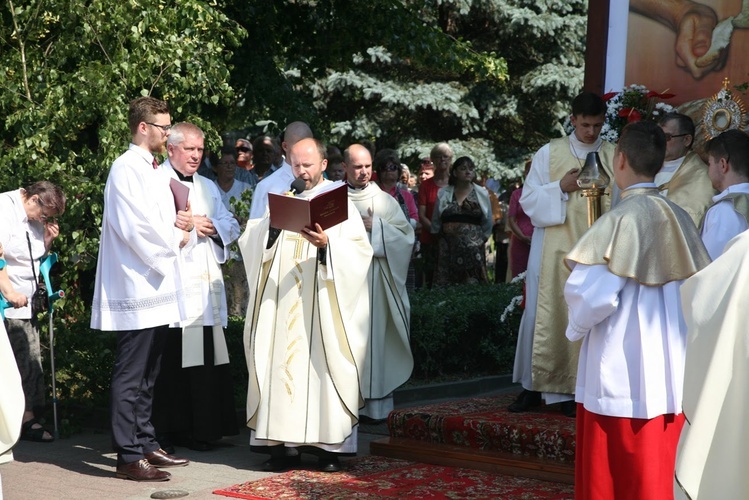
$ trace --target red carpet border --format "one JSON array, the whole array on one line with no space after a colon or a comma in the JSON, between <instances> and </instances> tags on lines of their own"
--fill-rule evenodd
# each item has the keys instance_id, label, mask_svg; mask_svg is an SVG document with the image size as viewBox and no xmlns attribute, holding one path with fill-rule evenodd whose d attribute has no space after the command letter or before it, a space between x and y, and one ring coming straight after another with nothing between
<instances>
[{"instance_id":1,"label":"red carpet border","mask_svg":"<svg viewBox=\"0 0 749 500\"><path fill-rule=\"evenodd\" d=\"M468 469L430 465L388 458L370 456L343 462L344 470L337 473L325 473L307 470L296 470L214 491L218 495L249 500L346 499L416 498L421 499L490 499L513 500L573 499L573 486L489 473Z\"/></svg>"},{"instance_id":2,"label":"red carpet border","mask_svg":"<svg viewBox=\"0 0 749 500\"><path fill-rule=\"evenodd\" d=\"M515 400L516 393L500 396L469 399L392 411L388 418L389 435L394 438L405 438L433 443L467 447L490 451L494 450L574 464L575 446L575 419L563 416L556 405L541 408L536 411L524 413L511 413L506 410L507 406Z\"/></svg>"}]
</instances>

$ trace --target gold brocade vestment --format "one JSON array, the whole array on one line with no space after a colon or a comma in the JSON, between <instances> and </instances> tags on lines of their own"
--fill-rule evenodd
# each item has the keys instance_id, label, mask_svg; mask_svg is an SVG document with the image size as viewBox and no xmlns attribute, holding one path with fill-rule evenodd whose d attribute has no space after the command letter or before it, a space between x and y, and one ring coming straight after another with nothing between
<instances>
[{"instance_id":1,"label":"gold brocade vestment","mask_svg":"<svg viewBox=\"0 0 749 500\"><path fill-rule=\"evenodd\" d=\"M712 197L716 194L708 175L707 167L697 154L690 151L669 181L658 186L659 191L667 190L666 197L684 209L693 220L696 226L700 227L705 214L708 208L712 203Z\"/></svg>"},{"instance_id":2,"label":"gold brocade vestment","mask_svg":"<svg viewBox=\"0 0 749 500\"><path fill-rule=\"evenodd\" d=\"M565 336L568 321L567 308L562 291L571 271L564 265L564 257L587 230L587 200L578 192L572 192L566 204L566 216L564 224L545 227L542 251L536 314L534 329L532 359L532 385L534 391L568 394L574 394L580 343L570 343ZM571 155L569 137L550 140L549 173L551 182L560 180L570 169L582 167L583 160ZM604 168L609 176L613 179L612 171L614 148L612 144L603 141L598 152ZM602 211L607 212L611 202L611 182L602 199Z\"/></svg>"}]
</instances>

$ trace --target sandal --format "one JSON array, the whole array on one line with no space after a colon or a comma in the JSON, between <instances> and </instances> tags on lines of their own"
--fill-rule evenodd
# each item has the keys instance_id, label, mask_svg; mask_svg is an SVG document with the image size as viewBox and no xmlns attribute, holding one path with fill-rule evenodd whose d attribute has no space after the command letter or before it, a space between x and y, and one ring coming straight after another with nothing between
<instances>
[{"instance_id":1,"label":"sandal","mask_svg":"<svg viewBox=\"0 0 749 500\"><path fill-rule=\"evenodd\" d=\"M22 424L21 433L20 438L23 440L48 443L55 441L54 437L40 424L36 418L32 418L32 419ZM46 440L44 436L45 432L50 434L50 438ZM34 425L40 425L40 428L33 428Z\"/></svg>"}]
</instances>

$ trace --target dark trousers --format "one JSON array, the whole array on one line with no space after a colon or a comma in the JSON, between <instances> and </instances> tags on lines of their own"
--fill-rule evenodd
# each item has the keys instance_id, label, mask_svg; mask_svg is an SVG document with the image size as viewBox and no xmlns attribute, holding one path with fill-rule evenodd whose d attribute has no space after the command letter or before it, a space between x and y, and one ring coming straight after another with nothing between
<instances>
[{"instance_id":1,"label":"dark trousers","mask_svg":"<svg viewBox=\"0 0 749 500\"><path fill-rule=\"evenodd\" d=\"M155 432L151 421L154 385L160 369L161 358L166 340L167 325L139 330L117 332L117 340L116 357L112 377L110 401L113 449L118 453L118 463L130 463L143 459L144 455L160 448L155 438Z\"/></svg>"}]
</instances>

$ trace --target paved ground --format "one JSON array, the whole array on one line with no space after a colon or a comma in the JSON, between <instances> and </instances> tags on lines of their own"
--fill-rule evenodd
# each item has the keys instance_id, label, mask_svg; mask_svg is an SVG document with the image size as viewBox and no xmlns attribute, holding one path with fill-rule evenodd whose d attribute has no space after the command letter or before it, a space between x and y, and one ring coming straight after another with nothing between
<instances>
[{"instance_id":1,"label":"paved ground","mask_svg":"<svg viewBox=\"0 0 749 500\"><path fill-rule=\"evenodd\" d=\"M227 498L211 494L214 490L239 483L262 478L272 474L258 471L259 465L268 457L249 451L249 432L244 429L240 436L223 439L221 447L207 452L199 452L178 448L178 455L191 459L191 464L186 467L169 469L172 475L171 481L156 483L141 483L115 478L114 471L116 456L111 452L110 437L105 433L89 431L48 444L21 441L14 450L15 461L0 467L0 472L5 500L76 499L148 499L153 493L166 490L179 490L189 493L189 499L212 499ZM367 455L370 441L385 436L364 432L359 432L359 456ZM305 463L311 467L315 466L315 457L305 457ZM387 426L370 426L369 432L381 432L378 428Z\"/></svg>"},{"instance_id":2,"label":"paved ground","mask_svg":"<svg viewBox=\"0 0 749 500\"><path fill-rule=\"evenodd\" d=\"M215 490L243 482L260 479L273 473L259 472L259 465L268 457L249 451L249 430L243 429L239 436L224 439L216 449L206 452L197 452L177 447L177 455L190 458L190 466L168 470L173 474L170 481L158 483L140 483L116 478L114 472L116 457L111 451L109 433L91 430L48 444L22 441L14 448L15 462L0 465L0 478L2 485L0 499L11 500L31 500L50 499L73 500L175 498L170 496L151 496L156 493L178 490L190 494L185 498L218 500L224 497L211 494ZM465 385L454 384L413 389L396 394L396 407L406 407L479 394L487 394L517 389L507 386L506 381L488 378ZM361 425L359 433L359 456L369 455L369 442L387 436L386 424L374 425ZM315 467L316 458L304 455L303 464Z\"/></svg>"}]
</instances>

